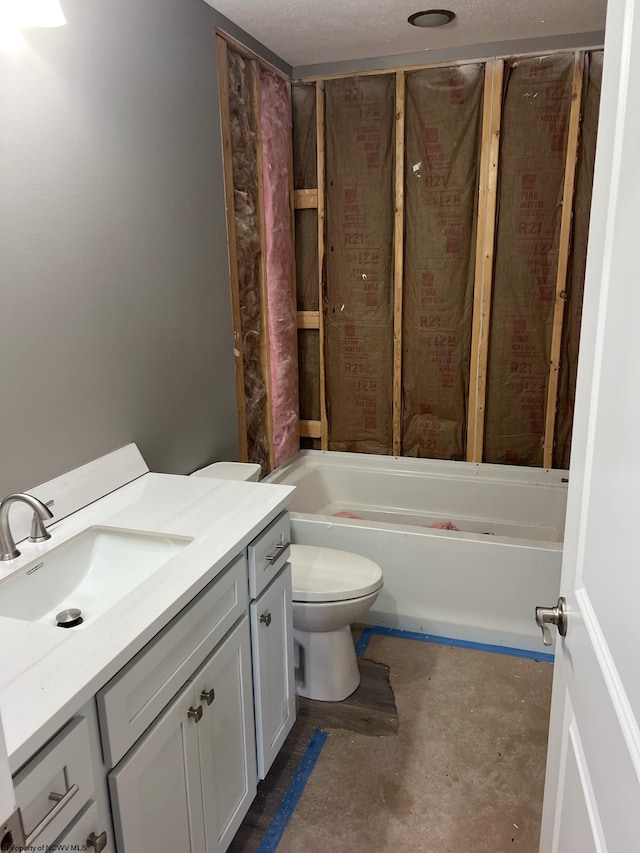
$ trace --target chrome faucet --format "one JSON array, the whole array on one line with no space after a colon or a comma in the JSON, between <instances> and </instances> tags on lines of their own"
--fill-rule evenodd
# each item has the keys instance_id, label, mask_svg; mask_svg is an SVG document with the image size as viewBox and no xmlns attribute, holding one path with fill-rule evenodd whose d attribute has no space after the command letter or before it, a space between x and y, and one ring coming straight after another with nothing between
<instances>
[{"instance_id":1,"label":"chrome faucet","mask_svg":"<svg viewBox=\"0 0 640 853\"><path fill-rule=\"evenodd\" d=\"M34 514L29 541L42 542L52 538L44 526L44 521L52 518L53 514L47 505L34 496L24 493L16 493L6 496L0 504L0 561L6 561L14 559L20 555L11 532L9 524L9 510L14 502L24 502L33 510Z\"/></svg>"}]
</instances>

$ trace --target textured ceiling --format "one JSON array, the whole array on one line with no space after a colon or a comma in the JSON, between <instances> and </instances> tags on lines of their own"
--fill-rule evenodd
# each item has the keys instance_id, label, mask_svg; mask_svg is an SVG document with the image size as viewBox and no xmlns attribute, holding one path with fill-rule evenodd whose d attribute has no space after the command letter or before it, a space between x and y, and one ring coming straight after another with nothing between
<instances>
[{"instance_id":1,"label":"textured ceiling","mask_svg":"<svg viewBox=\"0 0 640 853\"><path fill-rule=\"evenodd\" d=\"M430 4L425 0L205 0L291 65L295 66L404 53L482 43L604 30L606 0L443 0ZM407 24L407 17L413 12L435 7L452 9L459 17L442 29L419 29Z\"/></svg>"}]
</instances>

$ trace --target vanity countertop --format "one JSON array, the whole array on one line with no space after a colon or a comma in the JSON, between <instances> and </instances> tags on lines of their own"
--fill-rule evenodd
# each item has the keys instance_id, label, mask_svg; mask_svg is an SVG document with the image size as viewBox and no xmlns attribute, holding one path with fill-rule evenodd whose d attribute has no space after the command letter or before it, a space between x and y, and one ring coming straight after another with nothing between
<instances>
[{"instance_id":1,"label":"vanity countertop","mask_svg":"<svg viewBox=\"0 0 640 853\"><path fill-rule=\"evenodd\" d=\"M52 539L42 545L20 544L21 556L10 565L14 572L92 525L192 538L189 544L115 606L93 622L70 630L0 617L0 711L13 773L125 664L242 551L256 535L288 505L294 487L148 473L51 526Z\"/></svg>"}]
</instances>

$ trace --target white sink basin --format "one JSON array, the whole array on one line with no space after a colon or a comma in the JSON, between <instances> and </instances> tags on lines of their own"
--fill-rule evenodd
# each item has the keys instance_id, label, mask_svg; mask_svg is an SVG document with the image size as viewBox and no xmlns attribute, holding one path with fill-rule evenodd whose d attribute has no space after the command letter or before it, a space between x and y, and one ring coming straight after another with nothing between
<instances>
[{"instance_id":1,"label":"white sink basin","mask_svg":"<svg viewBox=\"0 0 640 853\"><path fill-rule=\"evenodd\" d=\"M112 528L92 527L46 553L19 572L0 583L0 615L27 621L56 625L56 613L69 608L81 609L84 626L104 613L190 543L191 539L118 530Z\"/></svg>"}]
</instances>

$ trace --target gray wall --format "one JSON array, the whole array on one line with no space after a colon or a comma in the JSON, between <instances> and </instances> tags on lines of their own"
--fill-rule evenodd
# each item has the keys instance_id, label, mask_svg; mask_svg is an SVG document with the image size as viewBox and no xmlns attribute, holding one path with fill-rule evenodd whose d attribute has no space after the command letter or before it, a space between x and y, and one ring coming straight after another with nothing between
<instances>
[{"instance_id":1,"label":"gray wall","mask_svg":"<svg viewBox=\"0 0 640 853\"><path fill-rule=\"evenodd\" d=\"M236 408L214 31L220 25L287 71L291 70L199 0L61 0L69 23L62 29L29 31L27 50L15 56L0 55L1 118L0 131L0 495L37 484L130 442L136 441L152 470L184 474L216 458L237 458Z\"/></svg>"},{"instance_id":2,"label":"gray wall","mask_svg":"<svg viewBox=\"0 0 640 853\"><path fill-rule=\"evenodd\" d=\"M482 59L556 50L602 47L604 43L604 32L598 31L536 38L457 46L447 48L426 50L415 53L403 54L293 67L293 78L297 78L349 73L361 71L371 71L443 62Z\"/></svg>"}]
</instances>

